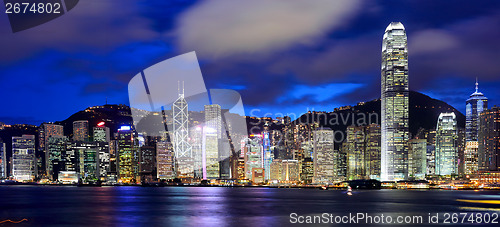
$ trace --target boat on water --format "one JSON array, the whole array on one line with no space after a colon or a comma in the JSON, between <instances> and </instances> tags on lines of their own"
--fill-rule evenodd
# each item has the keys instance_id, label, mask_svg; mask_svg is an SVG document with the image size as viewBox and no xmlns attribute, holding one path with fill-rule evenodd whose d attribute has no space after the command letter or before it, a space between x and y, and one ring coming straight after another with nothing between
<instances>
[{"instance_id":1,"label":"boat on water","mask_svg":"<svg viewBox=\"0 0 500 227\"><path fill-rule=\"evenodd\" d=\"M347 195L351 196L352 194L352 188L349 186L348 185L347 191Z\"/></svg>"}]
</instances>

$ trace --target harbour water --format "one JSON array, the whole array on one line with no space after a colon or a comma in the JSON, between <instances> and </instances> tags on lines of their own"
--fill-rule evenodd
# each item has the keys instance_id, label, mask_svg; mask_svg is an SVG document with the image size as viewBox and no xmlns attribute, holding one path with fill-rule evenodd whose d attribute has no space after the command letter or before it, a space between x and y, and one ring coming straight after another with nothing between
<instances>
[{"instance_id":1,"label":"harbour water","mask_svg":"<svg viewBox=\"0 0 500 227\"><path fill-rule=\"evenodd\" d=\"M427 218L438 213L441 225L446 217L446 213L499 214L500 202L500 191L396 190L354 190L351 196L347 195L346 191L290 188L273 188L251 187L240 188L220 187L134 187L130 186L112 187L0 186L0 220L15 220L28 219L17 226L182 226L298 226L292 222L306 222L308 216L320 216L325 213L341 217L360 213L377 216L382 214L394 218L398 216L422 216L423 223L413 223L419 225L429 225ZM351 223L366 227L365 222ZM465 224L479 224L467 222Z\"/></svg>"}]
</instances>

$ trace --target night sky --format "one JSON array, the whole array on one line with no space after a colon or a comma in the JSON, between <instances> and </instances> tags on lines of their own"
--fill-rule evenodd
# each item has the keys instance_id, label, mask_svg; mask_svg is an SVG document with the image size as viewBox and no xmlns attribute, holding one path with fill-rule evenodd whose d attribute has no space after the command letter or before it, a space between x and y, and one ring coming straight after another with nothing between
<instances>
[{"instance_id":1,"label":"night sky","mask_svg":"<svg viewBox=\"0 0 500 227\"><path fill-rule=\"evenodd\" d=\"M128 104L127 86L130 79L142 70L158 62L191 51L196 51L207 88L234 89L241 93L248 116L253 108L253 114L302 113L308 110L332 110L337 107L374 99L380 97L380 71L382 36L387 25L392 21L401 21L406 27L409 45L409 66L410 88L446 102L465 113L465 101L474 90L475 77L479 77L480 89L490 100L490 107L500 102L500 0L306 0L269 1L265 0L219 0L215 1L159 0L140 1L124 0L84 0L64 16L35 28L12 34L4 6L0 18L0 87L1 101L0 122L38 124L45 122L63 120L86 107L105 104L106 98L110 104Z\"/></svg>"}]
</instances>

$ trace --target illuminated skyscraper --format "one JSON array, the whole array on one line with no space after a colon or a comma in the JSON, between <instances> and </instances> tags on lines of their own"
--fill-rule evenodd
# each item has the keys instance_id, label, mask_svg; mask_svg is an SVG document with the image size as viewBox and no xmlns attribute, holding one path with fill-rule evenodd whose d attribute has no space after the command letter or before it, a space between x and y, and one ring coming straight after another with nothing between
<instances>
[{"instance_id":1,"label":"illuminated skyscraper","mask_svg":"<svg viewBox=\"0 0 500 227\"><path fill-rule=\"evenodd\" d=\"M376 124L372 124L367 126L366 127L366 150L365 154L366 166L366 175L371 179L375 179L380 180L381 156L381 130L380 125Z\"/></svg>"},{"instance_id":2,"label":"illuminated skyscraper","mask_svg":"<svg viewBox=\"0 0 500 227\"><path fill-rule=\"evenodd\" d=\"M364 179L365 177L365 153L366 149L365 136L365 131L363 126L356 127L354 126L349 126L347 129L347 138L344 144L344 150L347 156L347 177L349 180Z\"/></svg>"},{"instance_id":3,"label":"illuminated skyscraper","mask_svg":"<svg viewBox=\"0 0 500 227\"><path fill-rule=\"evenodd\" d=\"M21 181L32 181L35 177L35 135L23 135L20 137L12 137L12 158L13 164L12 175L16 180Z\"/></svg>"},{"instance_id":4,"label":"illuminated skyscraper","mask_svg":"<svg viewBox=\"0 0 500 227\"><path fill-rule=\"evenodd\" d=\"M399 22L391 22L386 29L383 37L382 52L381 83L381 114L382 124L381 128L382 132L381 171L381 180L386 181L399 180L406 179L408 175L408 151L409 129L409 98L408 65L407 38L404 26Z\"/></svg>"},{"instance_id":5,"label":"illuminated skyscraper","mask_svg":"<svg viewBox=\"0 0 500 227\"><path fill-rule=\"evenodd\" d=\"M458 151L457 142L458 134L456 115L453 113L441 113L438 119L436 131L436 140L435 163L435 175L447 175L458 174Z\"/></svg>"},{"instance_id":6,"label":"illuminated skyscraper","mask_svg":"<svg viewBox=\"0 0 500 227\"><path fill-rule=\"evenodd\" d=\"M122 126L118 131L118 137L117 139L118 143L117 147L118 159L118 164L119 178L121 182L127 183L134 182L136 178L138 171L138 156L137 152L136 141L134 133L129 126Z\"/></svg>"},{"instance_id":7,"label":"illuminated skyscraper","mask_svg":"<svg viewBox=\"0 0 500 227\"><path fill-rule=\"evenodd\" d=\"M110 131L109 127L106 127L104 122L99 122L96 127L93 127L93 141L98 142L110 142Z\"/></svg>"},{"instance_id":8,"label":"illuminated skyscraper","mask_svg":"<svg viewBox=\"0 0 500 227\"><path fill-rule=\"evenodd\" d=\"M189 129L188 120L189 122L188 104L185 99L184 94L184 86L181 93L181 89L179 87L179 95L178 99L174 102L172 106L173 120L173 140L175 159L176 164L175 169L179 177L194 177L194 162L192 156L192 151L191 146L189 143Z\"/></svg>"},{"instance_id":9,"label":"illuminated skyscraper","mask_svg":"<svg viewBox=\"0 0 500 227\"><path fill-rule=\"evenodd\" d=\"M478 83L476 80L476 88L475 92L471 94L469 99L466 102L466 142L473 141L478 141L479 119L480 114L488 108L488 100L478 89Z\"/></svg>"},{"instance_id":10,"label":"illuminated skyscraper","mask_svg":"<svg viewBox=\"0 0 500 227\"><path fill-rule=\"evenodd\" d=\"M157 174L157 178L162 180L165 179L171 179L175 178L174 167L174 158L173 147L171 143L165 141L161 141L156 144L156 154Z\"/></svg>"},{"instance_id":11,"label":"illuminated skyscraper","mask_svg":"<svg viewBox=\"0 0 500 227\"><path fill-rule=\"evenodd\" d=\"M222 115L221 106L217 104L214 104L210 105L206 105L204 106L205 126L211 129L212 130L210 130L212 134L216 134L218 139L221 139L223 134L222 119Z\"/></svg>"},{"instance_id":12,"label":"illuminated skyscraper","mask_svg":"<svg viewBox=\"0 0 500 227\"><path fill-rule=\"evenodd\" d=\"M89 141L89 124L87 120L82 120L80 121L74 121L73 124L73 141Z\"/></svg>"},{"instance_id":13,"label":"illuminated skyscraper","mask_svg":"<svg viewBox=\"0 0 500 227\"><path fill-rule=\"evenodd\" d=\"M245 155L244 158L244 162L245 178L251 180L254 172L253 171L254 169L258 169L262 168L263 170L263 149L262 138L260 137L254 137L253 139L249 138L244 139L244 149L243 151Z\"/></svg>"},{"instance_id":14,"label":"illuminated skyscraper","mask_svg":"<svg viewBox=\"0 0 500 227\"><path fill-rule=\"evenodd\" d=\"M45 173L49 174L49 168L50 164L49 161L49 157L48 146L46 146L50 137L60 137L64 136L64 130L62 125L43 123L39 129L39 150L43 151L45 158L44 156L45 164L44 162L45 168L41 170L45 170Z\"/></svg>"},{"instance_id":15,"label":"illuminated skyscraper","mask_svg":"<svg viewBox=\"0 0 500 227\"><path fill-rule=\"evenodd\" d=\"M66 152L68 139L64 136L50 136L46 144L47 150L47 174L49 177L49 179L56 180L58 179L58 174L60 171L64 171L64 156Z\"/></svg>"},{"instance_id":16,"label":"illuminated skyscraper","mask_svg":"<svg viewBox=\"0 0 500 227\"><path fill-rule=\"evenodd\" d=\"M427 171L427 139L413 139L409 141L409 177L410 177L416 180L425 180L425 175Z\"/></svg>"},{"instance_id":17,"label":"illuminated skyscraper","mask_svg":"<svg viewBox=\"0 0 500 227\"><path fill-rule=\"evenodd\" d=\"M489 110L484 111L480 116L480 128L478 148L478 153L479 171L500 171L500 107L494 107Z\"/></svg>"},{"instance_id":18,"label":"illuminated skyscraper","mask_svg":"<svg viewBox=\"0 0 500 227\"><path fill-rule=\"evenodd\" d=\"M334 132L330 129L319 129L314 132L313 136L314 146L314 152L313 156L314 166L314 172L313 183L332 183L336 179L337 173L336 174L337 166L337 153L334 149Z\"/></svg>"},{"instance_id":19,"label":"illuminated skyscraper","mask_svg":"<svg viewBox=\"0 0 500 227\"><path fill-rule=\"evenodd\" d=\"M464 157L464 173L467 174L476 174L478 171L478 142L476 141L469 141L465 143L467 144L466 145Z\"/></svg>"}]
</instances>

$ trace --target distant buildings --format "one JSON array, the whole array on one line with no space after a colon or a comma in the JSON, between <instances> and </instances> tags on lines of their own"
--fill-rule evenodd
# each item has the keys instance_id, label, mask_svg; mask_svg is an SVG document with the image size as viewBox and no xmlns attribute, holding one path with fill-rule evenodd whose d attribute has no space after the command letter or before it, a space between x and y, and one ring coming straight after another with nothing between
<instances>
[{"instance_id":1,"label":"distant buildings","mask_svg":"<svg viewBox=\"0 0 500 227\"><path fill-rule=\"evenodd\" d=\"M403 24L399 22L391 22L386 29L383 37L382 52L382 63L381 78L382 82L381 93L381 113L382 123L381 128L382 132L381 161L381 179L385 181L400 180L408 179L408 151L409 129L409 102L408 69L407 37Z\"/></svg>"},{"instance_id":2,"label":"distant buildings","mask_svg":"<svg viewBox=\"0 0 500 227\"><path fill-rule=\"evenodd\" d=\"M435 163L435 175L458 175L458 149L457 144L458 134L457 122L456 117L454 113L441 113L438 119L436 130L436 140Z\"/></svg>"},{"instance_id":3,"label":"distant buildings","mask_svg":"<svg viewBox=\"0 0 500 227\"><path fill-rule=\"evenodd\" d=\"M489 110L483 112L480 116L480 127L478 146L478 167L480 171L500 171L500 107L494 107Z\"/></svg>"},{"instance_id":4,"label":"distant buildings","mask_svg":"<svg viewBox=\"0 0 500 227\"><path fill-rule=\"evenodd\" d=\"M13 165L12 174L13 178L19 181L30 181L34 180L36 167L35 162L35 135L23 135L20 137L12 137L12 155Z\"/></svg>"}]
</instances>

